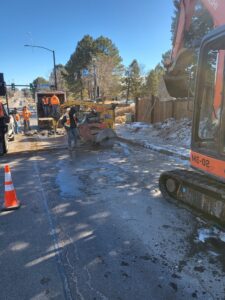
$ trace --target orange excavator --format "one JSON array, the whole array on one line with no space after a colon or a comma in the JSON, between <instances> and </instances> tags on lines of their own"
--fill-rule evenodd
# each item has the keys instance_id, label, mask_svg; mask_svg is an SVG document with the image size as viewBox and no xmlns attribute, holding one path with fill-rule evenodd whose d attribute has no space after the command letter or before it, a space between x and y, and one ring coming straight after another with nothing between
<instances>
[{"instance_id":1,"label":"orange excavator","mask_svg":"<svg viewBox=\"0 0 225 300\"><path fill-rule=\"evenodd\" d=\"M199 51L194 93L194 105L190 162L192 170L174 170L162 173L159 180L159 186L162 193L165 198L181 201L195 208L200 212L216 219L225 224L225 0L198 0L207 9L213 20L214 28L202 39ZM166 85L170 94L175 97L188 97L188 87L187 78L182 72L182 63L185 74L185 65L190 59L184 56L186 51L183 47L185 31L189 30L192 18L197 0L181 0L180 3L180 12L175 41L165 80ZM187 49L190 54L193 49ZM178 82L179 88L175 88ZM176 75L178 78L176 83Z\"/></svg>"}]
</instances>

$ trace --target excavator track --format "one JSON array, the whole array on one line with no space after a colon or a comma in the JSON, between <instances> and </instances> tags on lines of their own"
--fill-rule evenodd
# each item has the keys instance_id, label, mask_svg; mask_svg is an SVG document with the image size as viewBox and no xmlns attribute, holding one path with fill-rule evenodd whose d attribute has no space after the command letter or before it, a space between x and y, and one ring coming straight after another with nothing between
<instances>
[{"instance_id":1,"label":"excavator track","mask_svg":"<svg viewBox=\"0 0 225 300\"><path fill-rule=\"evenodd\" d=\"M215 219L221 224L225 225L225 184L217 181L202 174L194 171L186 170L176 169L174 170L165 172L161 174L159 181L159 187L162 194L166 199L183 203L188 206L194 208L198 212L202 214L206 217Z\"/></svg>"}]
</instances>

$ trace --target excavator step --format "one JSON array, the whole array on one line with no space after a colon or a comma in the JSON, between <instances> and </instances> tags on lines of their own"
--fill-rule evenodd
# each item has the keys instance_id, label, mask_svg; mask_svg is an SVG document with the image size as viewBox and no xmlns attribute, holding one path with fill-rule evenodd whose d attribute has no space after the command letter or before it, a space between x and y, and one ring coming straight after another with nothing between
<instances>
[{"instance_id":1,"label":"excavator step","mask_svg":"<svg viewBox=\"0 0 225 300\"><path fill-rule=\"evenodd\" d=\"M225 183L219 182L212 178L200 173L193 171L177 169L162 173L159 180L159 187L164 197L169 200L175 201L189 206L195 209L197 213L201 213L205 217L213 218L223 225L225 224Z\"/></svg>"}]
</instances>

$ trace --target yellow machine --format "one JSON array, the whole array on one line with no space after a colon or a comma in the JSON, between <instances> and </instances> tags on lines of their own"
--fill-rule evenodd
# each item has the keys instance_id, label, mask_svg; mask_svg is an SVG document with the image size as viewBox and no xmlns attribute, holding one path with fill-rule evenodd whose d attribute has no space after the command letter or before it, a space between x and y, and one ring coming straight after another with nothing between
<instances>
[{"instance_id":1,"label":"yellow machine","mask_svg":"<svg viewBox=\"0 0 225 300\"><path fill-rule=\"evenodd\" d=\"M39 91L35 93L35 100L37 107L37 111L38 125L39 129L52 129L56 130L57 124L58 124L58 120L60 116L60 111L58 117L53 116L51 111L51 107L49 105L49 108L48 115L46 116L44 111L42 101L43 97L47 97L49 99L54 95L55 95L59 98L60 104L62 104L66 102L66 93L62 91Z\"/></svg>"},{"instance_id":2,"label":"yellow machine","mask_svg":"<svg viewBox=\"0 0 225 300\"><path fill-rule=\"evenodd\" d=\"M72 101L68 101L60 106L62 108L75 107L77 111L77 115L79 122L79 129L80 135L84 140L93 142L94 143L100 143L105 140L116 137L114 130L115 120L115 110L116 104L109 104L97 103L90 101L84 101L74 100Z\"/></svg>"}]
</instances>

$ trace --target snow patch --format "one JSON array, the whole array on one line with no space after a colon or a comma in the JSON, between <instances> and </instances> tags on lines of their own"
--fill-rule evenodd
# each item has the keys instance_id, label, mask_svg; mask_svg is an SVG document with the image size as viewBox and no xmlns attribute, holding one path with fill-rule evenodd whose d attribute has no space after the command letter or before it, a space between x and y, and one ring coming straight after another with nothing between
<instances>
[{"instance_id":1,"label":"snow patch","mask_svg":"<svg viewBox=\"0 0 225 300\"><path fill-rule=\"evenodd\" d=\"M146 148L151 149L157 151L167 151L177 156L184 157L188 159L190 155L191 133L191 127L192 123L190 119L184 118L180 120L176 120L173 118L169 118L163 122L159 122L154 124L149 124L141 122L136 122L129 124L116 124L116 131L117 135L121 137L135 142L140 144Z\"/></svg>"}]
</instances>

